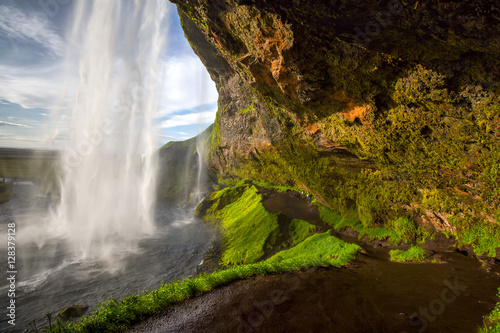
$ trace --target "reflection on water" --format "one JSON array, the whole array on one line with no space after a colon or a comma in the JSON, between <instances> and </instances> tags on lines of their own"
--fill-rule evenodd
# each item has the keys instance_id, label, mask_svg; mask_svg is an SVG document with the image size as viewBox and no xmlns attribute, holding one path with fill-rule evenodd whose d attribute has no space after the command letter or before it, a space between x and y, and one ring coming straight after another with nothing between
<instances>
[{"instance_id":1,"label":"reflection on water","mask_svg":"<svg viewBox=\"0 0 500 333\"><path fill-rule=\"evenodd\" d=\"M90 305L91 309L109 297L120 299L130 294L159 287L161 283L192 275L211 244L212 235L201 222L190 217L191 213L166 206L158 207L155 216L156 228L153 236L141 239L137 247L129 248L121 253L123 259L116 263L87 261L71 256L66 242L56 237L45 240L40 239L41 234L37 228L47 216L51 207L38 197L34 186L17 184L14 188L16 195L10 202L0 205L0 236L1 251L0 256L3 266L7 266L7 223L16 222L16 260L17 266L16 297L16 322L15 331L22 331L32 319L42 323L46 313L60 311L68 306L75 304ZM0 331L13 328L7 323L8 317L2 316L0 320ZM0 286L0 295L6 295L8 288L6 279L2 279Z\"/></svg>"}]
</instances>

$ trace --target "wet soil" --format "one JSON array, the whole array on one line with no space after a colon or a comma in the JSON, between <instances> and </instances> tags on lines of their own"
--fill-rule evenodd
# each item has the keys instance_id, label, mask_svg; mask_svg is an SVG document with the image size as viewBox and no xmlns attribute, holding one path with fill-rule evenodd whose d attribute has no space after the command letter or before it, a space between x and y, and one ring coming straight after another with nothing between
<instances>
[{"instance_id":1,"label":"wet soil","mask_svg":"<svg viewBox=\"0 0 500 333\"><path fill-rule=\"evenodd\" d=\"M178 305L132 328L130 332L356 332L475 332L482 323L482 317L491 312L498 300L496 296L500 281L500 268L498 262L489 261L486 268L475 258L454 251L453 240L438 237L424 247L434 254L424 263L418 264L390 262L388 244L377 244L359 240L352 229L336 235L344 240L360 244L364 250L349 267L316 269L275 276L255 277L235 282ZM298 218L317 225L323 232L332 228L321 220L317 207L308 203L303 195L293 191L281 193L259 188L263 197L263 204L269 212L285 214L288 219Z\"/></svg>"},{"instance_id":2,"label":"wet soil","mask_svg":"<svg viewBox=\"0 0 500 333\"><path fill-rule=\"evenodd\" d=\"M456 253L437 253L447 261L442 264L405 264L389 262L387 249L378 249L362 255L351 267L342 269L319 269L276 276L257 277L233 283L179 305L133 328L129 332L409 332L476 332L482 321L482 316L490 312L497 301L496 292L500 282L500 276L496 273L489 273L481 269L479 261Z\"/></svg>"}]
</instances>

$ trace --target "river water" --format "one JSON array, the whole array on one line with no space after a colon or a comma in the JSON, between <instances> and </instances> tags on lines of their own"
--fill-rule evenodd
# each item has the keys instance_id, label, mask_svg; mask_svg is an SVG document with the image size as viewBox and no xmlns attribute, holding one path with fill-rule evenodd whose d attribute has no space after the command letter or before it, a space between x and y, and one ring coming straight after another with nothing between
<instances>
[{"instance_id":1,"label":"river water","mask_svg":"<svg viewBox=\"0 0 500 333\"><path fill-rule=\"evenodd\" d=\"M36 187L29 183L21 183L14 186L15 196L11 201L0 205L0 238L1 250L0 257L3 267L7 268L7 225L14 222L16 226L16 255L15 326L9 325L6 308L9 304L9 285L6 274L1 280L0 287L1 303L0 331L21 332L35 319L38 325L44 323L46 313L54 313L54 317L63 309L74 304L90 305L89 313L99 304L110 297L119 300L128 295L159 287L162 282L167 282L193 275L211 245L213 235L201 222L192 217L192 212L159 204L155 212L155 230L153 236L142 238L137 247L126 251L113 263L71 258L72 251L64 240L53 239L43 244L36 244L37 234L27 234L24 229L36 233L37 228L27 228L41 223L53 207L42 197L37 195Z\"/></svg>"}]
</instances>

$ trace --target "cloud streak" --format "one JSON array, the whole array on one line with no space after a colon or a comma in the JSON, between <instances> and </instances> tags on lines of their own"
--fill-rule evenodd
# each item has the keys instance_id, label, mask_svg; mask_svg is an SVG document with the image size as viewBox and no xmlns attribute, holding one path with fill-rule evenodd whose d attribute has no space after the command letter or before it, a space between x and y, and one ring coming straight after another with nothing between
<instances>
[{"instance_id":1,"label":"cloud streak","mask_svg":"<svg viewBox=\"0 0 500 333\"><path fill-rule=\"evenodd\" d=\"M16 8L4 5L0 5L0 28L7 35L14 47L19 40L28 41L32 41L41 45L48 50L50 54L57 56L63 55L64 50L64 43L61 37L51 26L51 24L47 17L41 14L34 14L30 15Z\"/></svg>"},{"instance_id":2,"label":"cloud streak","mask_svg":"<svg viewBox=\"0 0 500 333\"><path fill-rule=\"evenodd\" d=\"M208 124L213 122L215 118L215 110L213 111L201 112L182 115L178 115L174 116L167 120L161 123L160 128L170 128L179 126L190 125L197 125Z\"/></svg>"},{"instance_id":3,"label":"cloud streak","mask_svg":"<svg viewBox=\"0 0 500 333\"><path fill-rule=\"evenodd\" d=\"M13 123L4 121L0 121L0 126L9 126L18 127L29 128L33 128L30 126L26 125L17 123Z\"/></svg>"},{"instance_id":4,"label":"cloud streak","mask_svg":"<svg viewBox=\"0 0 500 333\"><path fill-rule=\"evenodd\" d=\"M18 104L27 109L34 108L50 108L55 100L59 86L57 82L59 81L56 67L35 68L31 67L18 67L3 65L0 64L0 98L11 103Z\"/></svg>"}]
</instances>

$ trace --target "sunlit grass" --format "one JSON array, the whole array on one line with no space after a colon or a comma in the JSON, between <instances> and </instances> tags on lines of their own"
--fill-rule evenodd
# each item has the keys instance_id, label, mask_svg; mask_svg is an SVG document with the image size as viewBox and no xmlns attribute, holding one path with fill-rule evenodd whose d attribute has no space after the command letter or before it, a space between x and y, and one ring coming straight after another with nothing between
<instances>
[{"instance_id":1,"label":"sunlit grass","mask_svg":"<svg viewBox=\"0 0 500 333\"><path fill-rule=\"evenodd\" d=\"M391 261L400 262L420 262L426 259L427 258L427 254L424 249L419 246L413 246L406 250L391 250L390 253L390 259Z\"/></svg>"},{"instance_id":2,"label":"sunlit grass","mask_svg":"<svg viewBox=\"0 0 500 333\"><path fill-rule=\"evenodd\" d=\"M322 233L311 236L296 246L287 250L282 251L267 260L273 262L279 262L289 260L318 260L320 261L336 267L345 265L352 260L357 252L361 249L358 245L347 243L327 233Z\"/></svg>"},{"instance_id":3,"label":"sunlit grass","mask_svg":"<svg viewBox=\"0 0 500 333\"><path fill-rule=\"evenodd\" d=\"M220 227L222 234L222 241L223 251L220 260L221 264L227 266L237 264L244 264L253 263L261 259L265 254L266 246L273 246L277 239L279 232L279 227L277 216L266 211L264 207L261 203L261 197L254 186L246 186L244 192L228 189L221 190L222 194L215 194L213 200L221 198L227 192L233 191L230 196L238 195L242 196L234 198L234 202L226 205L220 210L213 212L212 217L218 219L221 223Z\"/></svg>"}]
</instances>

